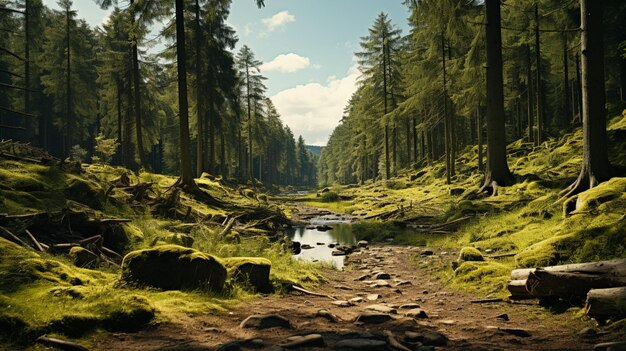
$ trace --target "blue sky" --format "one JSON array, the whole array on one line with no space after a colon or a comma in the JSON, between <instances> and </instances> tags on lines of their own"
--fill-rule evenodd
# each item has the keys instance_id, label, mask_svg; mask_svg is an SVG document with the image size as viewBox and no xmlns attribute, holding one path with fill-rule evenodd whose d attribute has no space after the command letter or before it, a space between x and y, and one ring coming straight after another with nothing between
<instances>
[{"instance_id":1,"label":"blue sky","mask_svg":"<svg viewBox=\"0 0 626 351\"><path fill-rule=\"evenodd\" d=\"M268 95L272 98L285 123L290 126L295 135L303 135L308 144L325 145L329 135L342 117L342 111L355 89L358 76L353 53L359 50L360 37L367 35L367 31L380 11L387 13L394 23L406 34L408 11L401 0L266 0L266 7L258 9L253 0L234 0L228 22L236 29L240 40L237 49L245 44L252 48L259 60L263 62L262 72L267 78ZM80 18L84 18L92 25L98 25L106 19L107 12L102 10L91 0L75 0L74 5ZM55 0L43 0L49 7L57 8Z\"/></svg>"}]
</instances>

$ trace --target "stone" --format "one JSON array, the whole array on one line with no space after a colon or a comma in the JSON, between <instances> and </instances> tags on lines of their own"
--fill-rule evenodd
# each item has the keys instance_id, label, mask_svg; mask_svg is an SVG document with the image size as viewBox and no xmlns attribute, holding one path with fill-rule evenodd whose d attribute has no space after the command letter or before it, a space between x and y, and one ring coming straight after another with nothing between
<instances>
[{"instance_id":1,"label":"stone","mask_svg":"<svg viewBox=\"0 0 626 351\"><path fill-rule=\"evenodd\" d=\"M322 242L320 242L315 243L319 246L323 246L326 244Z\"/></svg>"},{"instance_id":2,"label":"stone","mask_svg":"<svg viewBox=\"0 0 626 351\"><path fill-rule=\"evenodd\" d=\"M339 307L350 307L354 305L351 302L343 300L336 300L338 301L333 301L332 304Z\"/></svg>"},{"instance_id":3,"label":"stone","mask_svg":"<svg viewBox=\"0 0 626 351\"><path fill-rule=\"evenodd\" d=\"M349 254L353 252L355 250L351 247L346 245L337 245L335 248L336 250L341 251L347 254Z\"/></svg>"},{"instance_id":4,"label":"stone","mask_svg":"<svg viewBox=\"0 0 626 351\"><path fill-rule=\"evenodd\" d=\"M495 317L496 319L500 319L505 321L509 321L510 320L508 314L504 313L505 314L501 314Z\"/></svg>"},{"instance_id":5,"label":"stone","mask_svg":"<svg viewBox=\"0 0 626 351\"><path fill-rule=\"evenodd\" d=\"M384 313L388 313L393 314L397 313L397 310L391 307L383 305L377 304L373 305L370 305L366 307L366 309L378 312Z\"/></svg>"},{"instance_id":6,"label":"stone","mask_svg":"<svg viewBox=\"0 0 626 351\"><path fill-rule=\"evenodd\" d=\"M263 293L268 293L272 291L272 285L270 279L271 261L265 258L249 257L233 257L223 259L224 264L233 280L248 286L252 287L255 291Z\"/></svg>"},{"instance_id":7,"label":"stone","mask_svg":"<svg viewBox=\"0 0 626 351\"><path fill-rule=\"evenodd\" d=\"M379 280L387 280L391 278L391 277L388 273L380 272L374 276L374 279Z\"/></svg>"},{"instance_id":8,"label":"stone","mask_svg":"<svg viewBox=\"0 0 626 351\"><path fill-rule=\"evenodd\" d=\"M362 312L355 318L355 323L372 324L379 324L384 323L391 320L393 318L388 314L384 313L372 312Z\"/></svg>"},{"instance_id":9,"label":"stone","mask_svg":"<svg viewBox=\"0 0 626 351\"><path fill-rule=\"evenodd\" d=\"M368 286L372 287L370 288L385 287L389 287L391 286L390 283L384 280L378 280Z\"/></svg>"},{"instance_id":10,"label":"stone","mask_svg":"<svg viewBox=\"0 0 626 351\"><path fill-rule=\"evenodd\" d=\"M322 231L323 232L328 231L334 229L331 226L327 225L320 225L316 226L316 228L318 231Z\"/></svg>"},{"instance_id":11,"label":"stone","mask_svg":"<svg viewBox=\"0 0 626 351\"><path fill-rule=\"evenodd\" d=\"M346 252L338 250L333 250L331 253L332 256L345 256L346 254Z\"/></svg>"},{"instance_id":12,"label":"stone","mask_svg":"<svg viewBox=\"0 0 626 351\"><path fill-rule=\"evenodd\" d=\"M405 340L409 342L419 342L427 346L443 346L447 345L448 340L445 335L435 331L426 330L421 332L415 332L409 331L405 332Z\"/></svg>"},{"instance_id":13,"label":"stone","mask_svg":"<svg viewBox=\"0 0 626 351\"><path fill-rule=\"evenodd\" d=\"M326 346L322 335L318 334L309 334L302 336L297 335L288 338L283 341L280 346L287 349L293 349L305 347L321 347Z\"/></svg>"},{"instance_id":14,"label":"stone","mask_svg":"<svg viewBox=\"0 0 626 351\"><path fill-rule=\"evenodd\" d=\"M371 275L369 274L365 274L361 276L356 279L356 281L363 281L369 278L370 278Z\"/></svg>"},{"instance_id":15,"label":"stone","mask_svg":"<svg viewBox=\"0 0 626 351\"><path fill-rule=\"evenodd\" d=\"M122 280L129 282L150 286L165 290L195 289L205 287L212 291L218 292L222 290L227 276L227 270L217 258L193 249L172 245L163 245L158 247L130 252L124 258L121 266Z\"/></svg>"},{"instance_id":16,"label":"stone","mask_svg":"<svg viewBox=\"0 0 626 351\"><path fill-rule=\"evenodd\" d=\"M413 284L409 281L404 280L397 282L395 285L395 287L407 285L411 285Z\"/></svg>"},{"instance_id":17,"label":"stone","mask_svg":"<svg viewBox=\"0 0 626 351\"><path fill-rule=\"evenodd\" d=\"M434 252L431 250L423 250L420 254L423 256L429 256L434 255Z\"/></svg>"},{"instance_id":18,"label":"stone","mask_svg":"<svg viewBox=\"0 0 626 351\"><path fill-rule=\"evenodd\" d=\"M301 247L302 250L309 250L314 248L314 247L308 244L302 244Z\"/></svg>"},{"instance_id":19,"label":"stone","mask_svg":"<svg viewBox=\"0 0 626 351\"><path fill-rule=\"evenodd\" d=\"M233 341L222 345L216 349L218 350L216 351L242 351L242 349L239 342L237 341Z\"/></svg>"},{"instance_id":20,"label":"stone","mask_svg":"<svg viewBox=\"0 0 626 351\"><path fill-rule=\"evenodd\" d=\"M93 252L85 248L78 246L76 246L71 248L69 255L73 260L74 265L78 267L87 268L93 268L97 267L100 262L100 257Z\"/></svg>"},{"instance_id":21,"label":"stone","mask_svg":"<svg viewBox=\"0 0 626 351\"><path fill-rule=\"evenodd\" d=\"M416 303L408 303L399 306L399 309L413 309L420 308L420 305Z\"/></svg>"},{"instance_id":22,"label":"stone","mask_svg":"<svg viewBox=\"0 0 626 351\"><path fill-rule=\"evenodd\" d=\"M288 319L282 316L278 315L251 315L241 322L240 327L243 328L268 329L269 328L291 328L291 325Z\"/></svg>"},{"instance_id":23,"label":"stone","mask_svg":"<svg viewBox=\"0 0 626 351\"><path fill-rule=\"evenodd\" d=\"M367 248L369 244L368 241L362 240L357 243L357 247L362 248Z\"/></svg>"},{"instance_id":24,"label":"stone","mask_svg":"<svg viewBox=\"0 0 626 351\"><path fill-rule=\"evenodd\" d=\"M588 327L586 328L584 328L577 333L578 336L585 337L596 337L598 333L597 332L594 328Z\"/></svg>"},{"instance_id":25,"label":"stone","mask_svg":"<svg viewBox=\"0 0 626 351\"><path fill-rule=\"evenodd\" d=\"M419 308L416 308L408 310L402 312L405 316L417 319L421 319L428 318L428 316L425 311Z\"/></svg>"},{"instance_id":26,"label":"stone","mask_svg":"<svg viewBox=\"0 0 626 351\"><path fill-rule=\"evenodd\" d=\"M342 340L335 344L333 350L338 351L382 351L387 349L385 341L372 339L346 339Z\"/></svg>"},{"instance_id":27,"label":"stone","mask_svg":"<svg viewBox=\"0 0 626 351\"><path fill-rule=\"evenodd\" d=\"M244 342L244 346L246 347L253 348L261 348L265 347L265 343L263 339L257 338L253 339L249 339Z\"/></svg>"},{"instance_id":28,"label":"stone","mask_svg":"<svg viewBox=\"0 0 626 351\"><path fill-rule=\"evenodd\" d=\"M375 301L382 298L383 297L379 294L370 294L366 296L366 299L370 301Z\"/></svg>"},{"instance_id":29,"label":"stone","mask_svg":"<svg viewBox=\"0 0 626 351\"><path fill-rule=\"evenodd\" d=\"M334 243L329 243L327 246L330 248L335 248L336 246L336 244Z\"/></svg>"},{"instance_id":30,"label":"stone","mask_svg":"<svg viewBox=\"0 0 626 351\"><path fill-rule=\"evenodd\" d=\"M456 321L454 320L440 320L439 323L447 325L452 325L456 324Z\"/></svg>"},{"instance_id":31,"label":"stone","mask_svg":"<svg viewBox=\"0 0 626 351\"><path fill-rule=\"evenodd\" d=\"M296 255L300 254L302 250L301 247L301 243L296 241L293 241L291 244L291 249L294 255Z\"/></svg>"},{"instance_id":32,"label":"stone","mask_svg":"<svg viewBox=\"0 0 626 351\"><path fill-rule=\"evenodd\" d=\"M363 302L365 300L361 297L356 297L351 299L350 298L349 302L355 304Z\"/></svg>"},{"instance_id":33,"label":"stone","mask_svg":"<svg viewBox=\"0 0 626 351\"><path fill-rule=\"evenodd\" d=\"M326 319L334 323L336 323L340 321L340 318L330 312L330 311L322 309L317 311L315 317L321 317Z\"/></svg>"}]
</instances>

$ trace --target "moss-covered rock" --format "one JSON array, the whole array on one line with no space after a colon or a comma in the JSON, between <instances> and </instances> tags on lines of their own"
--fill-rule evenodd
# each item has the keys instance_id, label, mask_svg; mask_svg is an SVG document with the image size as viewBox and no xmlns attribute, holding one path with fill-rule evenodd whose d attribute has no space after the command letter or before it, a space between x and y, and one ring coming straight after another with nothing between
<instances>
[{"instance_id":1,"label":"moss-covered rock","mask_svg":"<svg viewBox=\"0 0 626 351\"><path fill-rule=\"evenodd\" d=\"M224 263L228 270L229 274L235 282L239 282L251 287L259 292L266 293L271 292L272 288L270 280L271 261L265 258L251 257L233 257L229 258L225 258Z\"/></svg>"},{"instance_id":2,"label":"moss-covered rock","mask_svg":"<svg viewBox=\"0 0 626 351\"><path fill-rule=\"evenodd\" d=\"M100 259L98 255L91 251L85 248L78 246L71 248L69 255L72 259L75 265L79 267L88 268L92 268L96 267L100 263Z\"/></svg>"},{"instance_id":3,"label":"moss-covered rock","mask_svg":"<svg viewBox=\"0 0 626 351\"><path fill-rule=\"evenodd\" d=\"M103 202L104 198L102 189L99 185L92 181L87 180L75 176L70 178L69 177L64 193L67 198L87 205L94 209L101 210L103 207Z\"/></svg>"},{"instance_id":4,"label":"moss-covered rock","mask_svg":"<svg viewBox=\"0 0 626 351\"><path fill-rule=\"evenodd\" d=\"M204 288L218 292L222 290L227 276L227 272L221 261L215 257L196 250L175 245L166 245L153 248L134 251L125 256L122 263L122 279L128 282L132 282L142 285L146 285L166 290L174 290Z\"/></svg>"},{"instance_id":5,"label":"moss-covered rock","mask_svg":"<svg viewBox=\"0 0 626 351\"><path fill-rule=\"evenodd\" d=\"M192 247L194 242L194 238L188 235L179 233L171 233L166 238L165 236L164 241L170 244L172 244L190 248Z\"/></svg>"},{"instance_id":6,"label":"moss-covered rock","mask_svg":"<svg viewBox=\"0 0 626 351\"><path fill-rule=\"evenodd\" d=\"M477 249L473 247L463 247L459 253L459 257L458 261L461 262L484 261L484 258L481 252Z\"/></svg>"}]
</instances>

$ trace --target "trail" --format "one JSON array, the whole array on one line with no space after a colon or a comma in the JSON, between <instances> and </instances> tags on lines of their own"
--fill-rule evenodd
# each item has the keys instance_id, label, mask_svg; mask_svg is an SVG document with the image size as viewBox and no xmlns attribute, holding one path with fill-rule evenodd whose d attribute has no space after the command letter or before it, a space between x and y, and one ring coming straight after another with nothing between
<instances>
[{"instance_id":1,"label":"trail","mask_svg":"<svg viewBox=\"0 0 626 351\"><path fill-rule=\"evenodd\" d=\"M422 343L404 343L411 350L433 350L420 344L437 344L436 350L590 350L598 342L614 341L615 336L599 336L579 331L592 326L592 322L578 319L570 312L554 314L541 308L534 303L510 303L506 302L470 303L480 297L448 289L423 269L417 268L416 261L430 262L454 260L456 254L433 250L433 255L424 255L426 248L375 245L351 255L348 259L345 271L325 271L327 281L316 288L315 292L333 296L339 301L355 301L342 308L338 302L329 298L295 292L282 296L260 296L245 302L228 313L187 317L140 332L103 335L93 340L92 349L98 350L284 350L279 345L284 344L294 335L320 334L324 347L294 347L299 350L397 350L387 335L392 334L395 341L422 340ZM289 320L292 328L249 329L240 327L240 323L252 314L278 314ZM359 314L368 310L370 305L378 305L380 310L391 317L389 321L379 324L360 324L352 322ZM319 310L326 310L340 319L336 323L318 315ZM426 316L404 316L411 309L413 314L419 314L416 308L422 309ZM374 301L367 300L368 295L381 295ZM446 346L440 346L442 334L447 340Z\"/></svg>"}]
</instances>

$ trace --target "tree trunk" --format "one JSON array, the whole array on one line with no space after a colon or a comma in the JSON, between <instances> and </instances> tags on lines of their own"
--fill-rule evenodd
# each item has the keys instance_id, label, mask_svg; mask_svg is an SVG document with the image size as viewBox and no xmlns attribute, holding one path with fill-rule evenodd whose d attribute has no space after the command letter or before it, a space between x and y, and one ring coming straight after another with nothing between
<instances>
[{"instance_id":1,"label":"tree trunk","mask_svg":"<svg viewBox=\"0 0 626 351\"><path fill-rule=\"evenodd\" d=\"M197 187L194 181L191 163L189 127L187 85L187 73L185 39L184 8L184 0L175 0L176 22L177 67L178 73L178 91L179 109L180 127L179 131L180 145L180 173L181 177L178 185L194 189Z\"/></svg>"},{"instance_id":2,"label":"tree trunk","mask_svg":"<svg viewBox=\"0 0 626 351\"><path fill-rule=\"evenodd\" d=\"M386 41L386 33L383 32L383 89L384 111L384 115L386 116L388 112L387 89L387 64ZM385 166L385 180L390 179L390 172L389 137L389 131L388 124L384 116L383 118L384 128L384 138Z\"/></svg>"},{"instance_id":3,"label":"tree trunk","mask_svg":"<svg viewBox=\"0 0 626 351\"><path fill-rule=\"evenodd\" d=\"M527 136L528 142L534 142L534 123L533 92L533 87L532 68L531 53L529 45L525 45L526 51L526 58L527 88Z\"/></svg>"},{"instance_id":4,"label":"tree trunk","mask_svg":"<svg viewBox=\"0 0 626 351\"><path fill-rule=\"evenodd\" d=\"M622 286L626 285L626 276L607 276L592 274L547 271L542 269L537 269L529 274L526 284L526 288L532 297L555 297L568 298L585 296L591 289L601 289Z\"/></svg>"},{"instance_id":5,"label":"tree trunk","mask_svg":"<svg viewBox=\"0 0 626 351\"><path fill-rule=\"evenodd\" d=\"M418 162L418 140L417 119L417 113L412 119L412 132L413 140L412 138L413 144L413 162L416 163ZM423 152L421 155L423 156Z\"/></svg>"},{"instance_id":6,"label":"tree trunk","mask_svg":"<svg viewBox=\"0 0 626 351\"><path fill-rule=\"evenodd\" d=\"M200 20L200 9L199 0L195 0L195 28L196 32L195 39L195 61L196 97L197 136L196 167L196 175L199 176L206 170L205 159L205 154L206 150L204 140L205 142L204 120L203 116L204 112L201 105L202 98L201 95L201 86L200 82L202 78L202 74L200 58L201 44L200 31L201 33Z\"/></svg>"},{"instance_id":7,"label":"tree trunk","mask_svg":"<svg viewBox=\"0 0 626 351\"><path fill-rule=\"evenodd\" d=\"M121 92L122 88L118 73L116 75L116 84L117 92L116 90L117 104L117 139L118 144L117 161L116 163L119 165L124 165L124 151L123 144L124 146L123 133L123 125L122 102Z\"/></svg>"},{"instance_id":8,"label":"tree trunk","mask_svg":"<svg viewBox=\"0 0 626 351\"><path fill-rule=\"evenodd\" d=\"M510 280L507 286L508 291L511 293L511 298L514 299L529 299L533 297L529 294L529 293L526 287L526 281L525 279L523 280Z\"/></svg>"},{"instance_id":9,"label":"tree trunk","mask_svg":"<svg viewBox=\"0 0 626 351\"><path fill-rule=\"evenodd\" d=\"M451 169L451 156L450 152L451 148L451 131L450 120L448 115L447 106L447 88L446 65L446 60L445 43L444 34L442 30L441 34L442 56L442 64L443 86L443 103L444 111L443 109L444 119L444 141L445 155L446 177L446 183L451 185L451 178L452 174Z\"/></svg>"},{"instance_id":10,"label":"tree trunk","mask_svg":"<svg viewBox=\"0 0 626 351\"><path fill-rule=\"evenodd\" d=\"M134 100L135 125L136 135L137 151L139 158L139 167L150 167L146 161L146 157L143 142L141 99L140 78L137 37L136 35L134 38L131 38L132 48L132 65L134 92L133 96ZM135 27L135 11L133 7L134 0L130 0L131 18L131 26Z\"/></svg>"},{"instance_id":11,"label":"tree trunk","mask_svg":"<svg viewBox=\"0 0 626 351\"><path fill-rule=\"evenodd\" d=\"M541 67L541 52L540 45L539 26L538 5L536 2L534 9L535 15L535 50L536 72L536 99L537 121L537 136L535 144L540 145L543 141L543 124L542 97Z\"/></svg>"},{"instance_id":12,"label":"tree trunk","mask_svg":"<svg viewBox=\"0 0 626 351\"><path fill-rule=\"evenodd\" d=\"M251 126L252 122L251 109L251 89L248 64L246 62L246 76L247 94L246 99L247 97L247 105L248 121L247 125L248 133L248 162L247 170L249 179L253 179L253 170L252 141L252 130Z\"/></svg>"},{"instance_id":13,"label":"tree trunk","mask_svg":"<svg viewBox=\"0 0 626 351\"><path fill-rule=\"evenodd\" d=\"M616 320L626 317L626 287L615 287L617 288L599 289L593 289L588 292L585 309L586 314L598 320L603 321L612 318Z\"/></svg>"},{"instance_id":14,"label":"tree trunk","mask_svg":"<svg viewBox=\"0 0 626 351\"><path fill-rule=\"evenodd\" d=\"M477 113L477 125L478 147L478 168L480 172L484 172L483 153L483 126L482 115L480 109L481 108L477 108L476 115Z\"/></svg>"},{"instance_id":15,"label":"tree trunk","mask_svg":"<svg viewBox=\"0 0 626 351\"><path fill-rule=\"evenodd\" d=\"M593 262L563 265L544 267L542 269L548 272L575 273L591 275L610 276L619 276L626 277L626 259L615 259L611 260ZM530 274L537 270L534 268L525 268L523 269L516 269L511 272L511 280L526 280Z\"/></svg>"},{"instance_id":16,"label":"tree trunk","mask_svg":"<svg viewBox=\"0 0 626 351\"><path fill-rule=\"evenodd\" d=\"M576 82L576 99L578 114L577 118L576 123L582 123L582 76L580 64L580 57L577 53L576 58L576 75L577 73Z\"/></svg>"},{"instance_id":17,"label":"tree trunk","mask_svg":"<svg viewBox=\"0 0 626 351\"><path fill-rule=\"evenodd\" d=\"M611 168L608 158L605 101L604 63L603 22L602 16L603 8L603 1L581 0L581 32L582 95L583 141L583 162L581 172L576 182L564 191L566 198L596 186L600 183L611 178Z\"/></svg>"},{"instance_id":18,"label":"tree trunk","mask_svg":"<svg viewBox=\"0 0 626 351\"><path fill-rule=\"evenodd\" d=\"M67 125L65 139L66 140L63 154L64 157L68 156L73 143L74 133L73 127L74 119L72 111L71 100L71 58L70 35L70 16L69 12L70 10L69 6L66 10L66 48L67 52L66 57L66 68L67 72L66 79L66 93Z\"/></svg>"},{"instance_id":19,"label":"tree trunk","mask_svg":"<svg viewBox=\"0 0 626 351\"><path fill-rule=\"evenodd\" d=\"M24 7L25 5L24 14L24 32L25 37L24 42L24 51L25 49L24 58L24 113L29 115L30 111L30 43L30 0L25 0ZM27 133L31 133L28 136L29 140L33 140L34 134L31 128L27 127ZM31 126L27 121L26 126ZM41 130L38 131L41 133Z\"/></svg>"},{"instance_id":20,"label":"tree trunk","mask_svg":"<svg viewBox=\"0 0 626 351\"><path fill-rule=\"evenodd\" d=\"M562 52L563 68L563 86L564 100L563 104L564 110L563 122L563 126L567 126L572 120L571 99L569 85L569 71L568 48L568 42L567 33L562 33L562 46L563 54Z\"/></svg>"},{"instance_id":21,"label":"tree trunk","mask_svg":"<svg viewBox=\"0 0 626 351\"><path fill-rule=\"evenodd\" d=\"M484 182L481 191L490 190L496 195L498 186L513 184L513 177L508 167L506 155L506 143L503 86L501 43L500 4L499 0L485 0L487 17L486 34L487 62L487 162Z\"/></svg>"}]
</instances>

